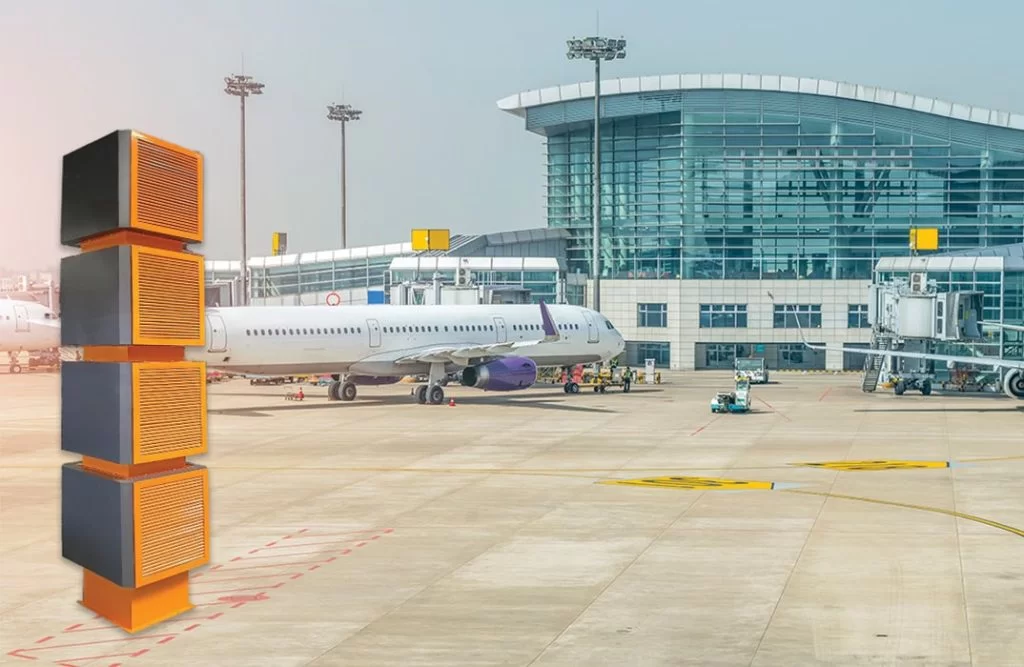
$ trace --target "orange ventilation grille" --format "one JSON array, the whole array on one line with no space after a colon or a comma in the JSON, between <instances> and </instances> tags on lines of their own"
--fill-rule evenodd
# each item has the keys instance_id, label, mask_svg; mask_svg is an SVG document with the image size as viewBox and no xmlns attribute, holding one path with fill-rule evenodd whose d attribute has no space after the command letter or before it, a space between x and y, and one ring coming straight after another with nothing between
<instances>
[{"instance_id":1,"label":"orange ventilation grille","mask_svg":"<svg viewBox=\"0 0 1024 667\"><path fill-rule=\"evenodd\" d=\"M202 157L198 154L136 133L133 137L133 177L132 226L201 243L203 232L202 209Z\"/></svg>"},{"instance_id":2,"label":"orange ventilation grille","mask_svg":"<svg viewBox=\"0 0 1024 667\"><path fill-rule=\"evenodd\" d=\"M133 301L136 344L163 345L201 345L205 343L203 261L201 256L137 247L132 247L135 292Z\"/></svg>"},{"instance_id":3,"label":"orange ventilation grille","mask_svg":"<svg viewBox=\"0 0 1024 667\"><path fill-rule=\"evenodd\" d=\"M144 481L136 483L136 579L139 585L197 566L208 558L207 521L207 480L206 469Z\"/></svg>"},{"instance_id":4,"label":"orange ventilation grille","mask_svg":"<svg viewBox=\"0 0 1024 667\"><path fill-rule=\"evenodd\" d=\"M206 452L206 388L204 366L200 363L138 363L134 365L135 381L134 391L135 403L135 453L133 463L145 463Z\"/></svg>"}]
</instances>

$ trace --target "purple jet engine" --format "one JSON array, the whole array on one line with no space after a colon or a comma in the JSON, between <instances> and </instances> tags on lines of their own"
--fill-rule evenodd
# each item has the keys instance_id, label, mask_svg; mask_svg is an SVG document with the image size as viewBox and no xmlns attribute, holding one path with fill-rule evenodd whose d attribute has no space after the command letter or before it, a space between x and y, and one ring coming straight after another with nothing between
<instances>
[{"instance_id":1,"label":"purple jet engine","mask_svg":"<svg viewBox=\"0 0 1024 667\"><path fill-rule=\"evenodd\" d=\"M536 382L537 376L537 368L534 361L525 357L504 357L482 364L465 368L462 372L461 385L473 387L489 391L514 391L528 388Z\"/></svg>"}]
</instances>

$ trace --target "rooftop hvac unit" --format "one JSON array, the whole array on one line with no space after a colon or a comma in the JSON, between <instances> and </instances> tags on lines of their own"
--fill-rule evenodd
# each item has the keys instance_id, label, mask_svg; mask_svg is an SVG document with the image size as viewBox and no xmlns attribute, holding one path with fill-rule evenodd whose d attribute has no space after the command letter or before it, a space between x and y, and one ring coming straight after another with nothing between
<instances>
[{"instance_id":1,"label":"rooftop hvac unit","mask_svg":"<svg viewBox=\"0 0 1024 667\"><path fill-rule=\"evenodd\" d=\"M923 294L927 292L927 273L916 272L910 274L910 292L914 294Z\"/></svg>"}]
</instances>

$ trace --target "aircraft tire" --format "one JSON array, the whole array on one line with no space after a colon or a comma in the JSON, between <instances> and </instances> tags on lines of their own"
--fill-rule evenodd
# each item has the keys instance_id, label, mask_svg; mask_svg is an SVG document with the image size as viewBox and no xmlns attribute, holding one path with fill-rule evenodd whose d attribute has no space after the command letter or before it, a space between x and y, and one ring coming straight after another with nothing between
<instances>
[{"instance_id":1,"label":"aircraft tire","mask_svg":"<svg viewBox=\"0 0 1024 667\"><path fill-rule=\"evenodd\" d=\"M22 368L20 364L15 363L11 365L9 369L12 374L19 374L22 372Z\"/></svg>"},{"instance_id":2,"label":"aircraft tire","mask_svg":"<svg viewBox=\"0 0 1024 667\"><path fill-rule=\"evenodd\" d=\"M346 382L341 384L339 396L342 401L351 401L355 399L357 395L357 388L354 382Z\"/></svg>"},{"instance_id":3,"label":"aircraft tire","mask_svg":"<svg viewBox=\"0 0 1024 667\"><path fill-rule=\"evenodd\" d=\"M328 400L333 401L341 400L340 399L339 391L341 384L339 381L332 381L328 386Z\"/></svg>"},{"instance_id":4,"label":"aircraft tire","mask_svg":"<svg viewBox=\"0 0 1024 667\"><path fill-rule=\"evenodd\" d=\"M580 388L578 384L574 382L570 382L567 386L568 393L577 394L580 392Z\"/></svg>"},{"instance_id":5,"label":"aircraft tire","mask_svg":"<svg viewBox=\"0 0 1024 667\"><path fill-rule=\"evenodd\" d=\"M929 396L932 392L932 387L931 382L926 380L921 385L920 390L923 396Z\"/></svg>"},{"instance_id":6,"label":"aircraft tire","mask_svg":"<svg viewBox=\"0 0 1024 667\"><path fill-rule=\"evenodd\" d=\"M432 385L428 391L428 398L431 405L439 405L443 403L444 399L444 388L440 385Z\"/></svg>"},{"instance_id":7,"label":"aircraft tire","mask_svg":"<svg viewBox=\"0 0 1024 667\"><path fill-rule=\"evenodd\" d=\"M416 390L415 395L418 403L423 404L427 403L427 385L420 385Z\"/></svg>"}]
</instances>

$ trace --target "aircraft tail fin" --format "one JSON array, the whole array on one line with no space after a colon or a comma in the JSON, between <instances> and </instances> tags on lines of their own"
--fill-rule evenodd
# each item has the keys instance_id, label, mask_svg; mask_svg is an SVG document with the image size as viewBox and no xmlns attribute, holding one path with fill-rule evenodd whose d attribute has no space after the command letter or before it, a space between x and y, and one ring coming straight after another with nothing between
<instances>
[{"instance_id":1,"label":"aircraft tail fin","mask_svg":"<svg viewBox=\"0 0 1024 667\"><path fill-rule=\"evenodd\" d=\"M546 342L552 342L560 340L560 335L545 302L542 300L539 305L540 306L543 330L545 335L543 340Z\"/></svg>"}]
</instances>

